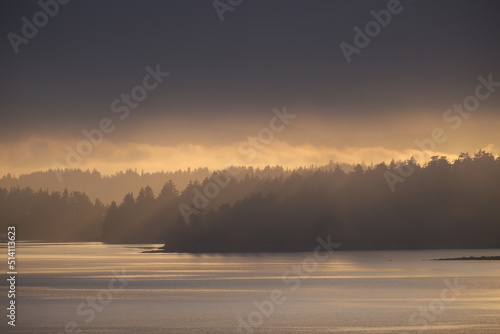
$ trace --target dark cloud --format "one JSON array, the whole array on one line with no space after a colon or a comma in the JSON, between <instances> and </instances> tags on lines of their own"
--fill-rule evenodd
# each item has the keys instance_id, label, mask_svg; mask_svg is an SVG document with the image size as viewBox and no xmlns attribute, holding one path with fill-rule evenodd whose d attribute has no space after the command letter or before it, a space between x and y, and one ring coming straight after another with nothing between
<instances>
[{"instance_id":1,"label":"dark cloud","mask_svg":"<svg viewBox=\"0 0 500 334\"><path fill-rule=\"evenodd\" d=\"M59 12L25 45L20 45L20 54L15 54L6 35L10 32L20 34L24 15L30 19L41 8L36 1L2 1L0 5L1 30L5 38L1 44L0 65L2 70L0 140L5 144L10 140L27 138L34 135L62 140L67 136L77 138L83 129L93 127L104 117L117 118L110 110L111 102L142 82L146 66L158 64L172 75L151 93L109 139L136 138L147 132L144 125L156 121L176 126L171 145L188 141L196 129L213 129L213 141L225 143L220 133L225 121L235 127L227 131L233 142L248 122L255 124L267 119L271 108L286 105L321 122L335 122L336 118L352 117L350 125L361 119L380 116L441 113L473 92L478 75L500 77L499 4L494 1L402 1L403 11L393 16L391 22L348 64L339 47L340 42L353 43L354 27L363 27L373 18L370 12L386 9L389 1L289 1L245 0L220 21L211 1L95 1L73 1L59 7ZM500 100L495 96L482 104L483 111L495 114ZM169 145L166 133L162 145ZM314 134L314 129L303 130Z\"/></svg>"}]
</instances>

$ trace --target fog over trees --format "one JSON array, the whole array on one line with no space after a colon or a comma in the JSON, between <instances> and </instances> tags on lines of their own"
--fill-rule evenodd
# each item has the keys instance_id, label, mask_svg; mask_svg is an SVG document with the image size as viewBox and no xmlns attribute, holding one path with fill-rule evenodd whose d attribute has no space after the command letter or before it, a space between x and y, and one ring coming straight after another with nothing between
<instances>
[{"instance_id":1,"label":"fog over trees","mask_svg":"<svg viewBox=\"0 0 500 334\"><path fill-rule=\"evenodd\" d=\"M95 241L101 239L101 228L106 212L106 207L97 199L93 203L85 193L76 191L69 193L66 189L62 192L50 192L46 190L39 190L35 191L30 188L13 187L9 190L0 187L0 226L3 231L7 231L7 226L14 225L18 227L18 240L68 241Z\"/></svg>"},{"instance_id":2,"label":"fog over trees","mask_svg":"<svg viewBox=\"0 0 500 334\"><path fill-rule=\"evenodd\" d=\"M206 179L210 174L209 168L200 168L192 170L190 169L184 171L145 173L130 169L123 172L119 172L111 175L103 175L96 170L91 170L70 169L63 171L57 170L39 171L17 176L13 176L8 174L0 178L0 187L8 188L13 187L30 187L34 189L47 189L53 191L62 191L66 189L69 191L81 191L86 193L90 198L94 200L98 198L104 203L109 204L112 200L121 201L126 193L131 192L137 193L141 188L150 185L157 193L167 181L172 180L179 187L184 188L191 181ZM59 174L63 180L57 179Z\"/></svg>"},{"instance_id":3,"label":"fog over trees","mask_svg":"<svg viewBox=\"0 0 500 334\"><path fill-rule=\"evenodd\" d=\"M62 192L65 188L69 191L79 191L84 192L93 200L99 198L104 204L109 204L113 201L121 201L128 192L138 193L144 186L150 186L155 193L159 193L165 183L172 180L178 189L184 189L191 182L202 181L210 176L213 171L206 168L197 168L184 170L154 172L150 173L131 169L106 176L95 170L85 170L75 169L39 171L15 176L8 174L0 178L0 187L6 188L17 187L23 188L42 189ZM276 166L268 168L237 167L238 173L237 179L243 178L247 175L255 175L261 178L277 177L290 175L292 171ZM334 168L337 164L331 163L325 166L311 167L326 170ZM349 171L355 166L348 164L340 164L344 170Z\"/></svg>"},{"instance_id":4,"label":"fog over trees","mask_svg":"<svg viewBox=\"0 0 500 334\"><path fill-rule=\"evenodd\" d=\"M356 166L349 171L332 164L327 167L287 170L277 167L259 170L241 169L233 179L222 173L209 174L203 181L188 181L187 186L181 189L173 180L165 182L159 190L149 186L142 186L138 192L129 192L119 201L113 201L105 206L97 199L94 203L82 192L49 192L45 190L34 191L28 188L0 188L0 221L2 225L17 224L20 238L55 240L99 240L112 243L164 243L167 251L202 251L312 250L318 237L331 236L333 241L341 243L343 249L472 248L500 248L500 158L480 150L475 155L462 154L455 162L436 156L422 166L413 161L369 166ZM393 193L386 180L387 172L398 174L398 165L413 163L414 172L396 185ZM213 187L218 177L221 182L218 190Z\"/></svg>"}]
</instances>

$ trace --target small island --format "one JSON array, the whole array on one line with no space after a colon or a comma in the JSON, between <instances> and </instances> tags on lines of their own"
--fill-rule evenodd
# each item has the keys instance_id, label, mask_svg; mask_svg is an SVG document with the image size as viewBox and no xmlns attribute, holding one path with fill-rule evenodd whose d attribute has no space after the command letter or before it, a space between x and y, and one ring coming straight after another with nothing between
<instances>
[{"instance_id":1,"label":"small island","mask_svg":"<svg viewBox=\"0 0 500 334\"><path fill-rule=\"evenodd\" d=\"M433 259L433 261L452 261L477 260L482 260L480 261L487 260L500 260L500 256L485 256L477 257L469 256L471 257L452 258L447 258Z\"/></svg>"}]
</instances>

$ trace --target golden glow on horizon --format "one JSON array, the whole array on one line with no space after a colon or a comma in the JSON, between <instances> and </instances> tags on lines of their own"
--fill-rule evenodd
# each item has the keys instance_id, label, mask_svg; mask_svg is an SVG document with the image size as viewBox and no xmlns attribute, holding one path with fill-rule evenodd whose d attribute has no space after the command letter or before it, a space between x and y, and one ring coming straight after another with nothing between
<instances>
[{"instance_id":1,"label":"golden glow on horizon","mask_svg":"<svg viewBox=\"0 0 500 334\"><path fill-rule=\"evenodd\" d=\"M415 149L397 150L380 147L347 147L342 149L306 144L294 146L287 143L276 140L261 151L256 150L254 155L241 154L239 149L245 142L235 143L231 145L210 147L201 145L186 144L173 147L133 143L114 144L109 142L105 142L95 149L95 153L83 158L80 164L67 164L65 150L50 149L51 153L43 157L29 150L29 144L12 145L8 148L0 146L0 154L4 163L0 168L0 174L13 173L17 174L50 168L54 160L64 166L85 169L96 169L105 174L110 174L132 168L140 171L151 172L203 167L211 169L224 169L231 165L261 167L268 165L280 165L286 168L308 167L312 165L318 166L328 164L330 160L335 162L356 163L363 162L367 164L407 159L420 151ZM436 151L425 151L426 161L433 155L444 155L453 160L457 155ZM14 155L14 151L24 151L23 154L13 159L7 158Z\"/></svg>"},{"instance_id":2,"label":"golden glow on horizon","mask_svg":"<svg viewBox=\"0 0 500 334\"><path fill-rule=\"evenodd\" d=\"M454 160L461 152L475 153L481 148L497 155L500 134L495 127L497 117L490 114L475 114L465 121L460 129L452 130L444 123L439 114L429 114L425 117L420 113L409 115L358 118L345 116L317 118L296 111L297 115L283 131L274 134L274 140L258 149L249 143L249 137L256 138L260 130L268 126L272 112L260 121L245 122L215 119L205 124L199 119L193 120L190 126L175 119L170 126L167 119L143 121L139 124L125 123L118 125L116 131L106 136L100 145L93 145L89 154L81 157L81 162L74 159L67 160L69 147L74 150L85 137L77 132L70 136L64 128L54 130L51 135L45 137L26 135L20 139L0 142L0 176L10 173L17 175L39 170L46 170L54 166L85 169L96 169L105 174L111 174L128 169L147 172L168 171L191 168L207 167L212 170L223 169L231 165L240 165L258 167L280 165L286 168L308 167L327 164L331 161L338 163L363 163L367 164L403 160L415 156L420 163L426 162L434 155L442 155ZM446 131L447 140L422 154L414 141L428 138L435 127L441 127Z\"/></svg>"}]
</instances>

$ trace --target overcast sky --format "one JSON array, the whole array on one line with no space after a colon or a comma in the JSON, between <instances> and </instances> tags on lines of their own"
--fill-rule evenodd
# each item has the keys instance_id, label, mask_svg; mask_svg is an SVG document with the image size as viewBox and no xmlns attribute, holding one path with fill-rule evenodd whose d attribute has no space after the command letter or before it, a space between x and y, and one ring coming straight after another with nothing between
<instances>
[{"instance_id":1,"label":"overcast sky","mask_svg":"<svg viewBox=\"0 0 500 334\"><path fill-rule=\"evenodd\" d=\"M36 1L1 1L0 10L3 41L0 45L1 86L0 151L3 170L23 171L50 167L51 162L58 159L63 163L66 145L76 145L83 137L80 131L97 127L102 118L110 118L116 127L81 165L110 171L127 165L166 169L207 164L230 159L227 150L267 126L273 116L272 109L287 106L288 111L298 115L253 162L299 164L320 163L324 160L385 159L392 154L399 159L415 148L414 139L427 137L434 127L451 128L441 120L445 110L474 92L480 75L500 80L500 4L496 1L401 1L399 14L393 14L390 23L348 62L338 45L343 42L354 45L355 26L362 28L373 18L370 12L387 9L389 1L296 1L244 0L220 18L211 1L74 1L59 7L59 12L15 53L7 34L22 35L23 16L33 23L33 15L42 9ZM500 147L497 137L500 99L498 92L482 102L477 112L466 120L461 128L448 133L450 139L436 148L437 152L452 155L461 151ZM170 74L122 121L110 106L113 101L143 82L147 66L157 66ZM171 159L151 159L160 152L170 155ZM279 158L275 154L284 150L291 156ZM356 155L361 150L376 150L366 155ZM110 151L123 154L110 159ZM308 153L297 157L299 148Z\"/></svg>"}]
</instances>

